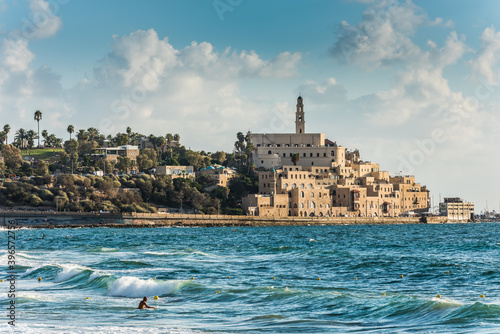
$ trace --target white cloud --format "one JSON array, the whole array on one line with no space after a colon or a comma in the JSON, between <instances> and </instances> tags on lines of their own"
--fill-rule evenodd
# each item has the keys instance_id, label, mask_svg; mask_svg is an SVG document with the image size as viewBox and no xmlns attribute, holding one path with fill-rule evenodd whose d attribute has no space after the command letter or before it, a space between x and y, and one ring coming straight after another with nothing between
<instances>
[{"instance_id":1,"label":"white cloud","mask_svg":"<svg viewBox=\"0 0 500 334\"><path fill-rule=\"evenodd\" d=\"M481 77L490 83L496 83L499 79L498 73L499 69L498 67L500 54L500 32L498 32L492 27L487 27L481 35L481 46L474 59L470 61L473 73L473 77L477 78Z\"/></svg>"},{"instance_id":2,"label":"white cloud","mask_svg":"<svg viewBox=\"0 0 500 334\"><path fill-rule=\"evenodd\" d=\"M417 59L421 50L413 43L409 37L426 19L419 8L410 2L400 3L396 1L383 1L375 3L367 8L363 14L363 21L353 26L344 21L340 24L338 38L332 49L332 54L344 62L361 65L367 68L377 67L411 59Z\"/></svg>"},{"instance_id":3,"label":"white cloud","mask_svg":"<svg viewBox=\"0 0 500 334\"><path fill-rule=\"evenodd\" d=\"M236 132L249 130L251 125L259 123L259 115L264 115L267 107L258 102L246 97L240 90L241 83L248 78L260 78L264 80L277 80L295 75L301 58L301 53L283 52L270 59L263 59L254 51L237 51L227 48L220 53L210 42L193 42L184 48L176 49L169 43L167 38L161 39L155 31L151 29L147 31L137 31L125 36L114 36L114 44L110 53L96 64L93 77L82 81L69 94L74 106L74 119L79 121L83 127L97 126L105 133L115 133L131 126L135 131L160 134L171 132L179 132L185 138L190 138L188 144L203 148L228 147L227 138L233 138ZM85 118L78 115L85 112Z\"/></svg>"},{"instance_id":4,"label":"white cloud","mask_svg":"<svg viewBox=\"0 0 500 334\"><path fill-rule=\"evenodd\" d=\"M5 69L10 72L23 72L27 70L29 65L34 58L34 54L29 50L27 41L23 40L4 39L1 44L1 54L2 64Z\"/></svg>"},{"instance_id":5,"label":"white cloud","mask_svg":"<svg viewBox=\"0 0 500 334\"><path fill-rule=\"evenodd\" d=\"M31 12L29 16L29 20L23 22L23 27L22 32L23 36L29 39L36 38L46 38L55 35L62 25L61 19L53 13L54 8L46 1L42 0L30 0L30 6Z\"/></svg>"},{"instance_id":6,"label":"white cloud","mask_svg":"<svg viewBox=\"0 0 500 334\"><path fill-rule=\"evenodd\" d=\"M332 77L328 77L323 82L319 83L311 80L307 80L296 89L296 93L300 94L307 100L308 104L315 105L327 104L332 105L345 103L347 100L347 92L345 88L342 84L337 83L336 79Z\"/></svg>"}]
</instances>

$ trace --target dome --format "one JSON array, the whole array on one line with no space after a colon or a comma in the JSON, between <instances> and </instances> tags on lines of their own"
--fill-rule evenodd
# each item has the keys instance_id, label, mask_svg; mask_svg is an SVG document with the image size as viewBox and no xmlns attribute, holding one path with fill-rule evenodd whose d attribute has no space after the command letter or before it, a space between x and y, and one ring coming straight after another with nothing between
<instances>
[{"instance_id":1,"label":"dome","mask_svg":"<svg viewBox=\"0 0 500 334\"><path fill-rule=\"evenodd\" d=\"M205 169L216 169L212 166L209 166Z\"/></svg>"}]
</instances>

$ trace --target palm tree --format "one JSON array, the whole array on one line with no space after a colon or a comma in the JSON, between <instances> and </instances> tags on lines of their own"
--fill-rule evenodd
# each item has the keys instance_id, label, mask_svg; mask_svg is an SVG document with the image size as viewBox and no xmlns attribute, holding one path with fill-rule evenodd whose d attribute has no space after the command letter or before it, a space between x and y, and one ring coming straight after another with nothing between
<instances>
[{"instance_id":1,"label":"palm tree","mask_svg":"<svg viewBox=\"0 0 500 334\"><path fill-rule=\"evenodd\" d=\"M173 139L173 135L171 133L167 133L165 137L167 141L167 144L169 147Z\"/></svg>"},{"instance_id":2,"label":"palm tree","mask_svg":"<svg viewBox=\"0 0 500 334\"><path fill-rule=\"evenodd\" d=\"M300 160L300 156L299 153L293 153L291 159L294 165L296 165L299 160Z\"/></svg>"},{"instance_id":3,"label":"palm tree","mask_svg":"<svg viewBox=\"0 0 500 334\"><path fill-rule=\"evenodd\" d=\"M80 129L76 136L78 141L84 141L88 139L88 137L86 131L84 129Z\"/></svg>"},{"instance_id":4,"label":"palm tree","mask_svg":"<svg viewBox=\"0 0 500 334\"><path fill-rule=\"evenodd\" d=\"M67 131L70 135L70 141L71 139L71 134L74 133L75 129L74 131L74 127L73 125L69 125L67 129Z\"/></svg>"},{"instance_id":5,"label":"palm tree","mask_svg":"<svg viewBox=\"0 0 500 334\"><path fill-rule=\"evenodd\" d=\"M5 133L5 143L7 146L8 142L8 135L11 129L9 124L5 124L3 129Z\"/></svg>"},{"instance_id":6,"label":"palm tree","mask_svg":"<svg viewBox=\"0 0 500 334\"><path fill-rule=\"evenodd\" d=\"M19 142L21 148L24 148L24 140L27 139L27 131L22 128L20 128L15 134L14 140Z\"/></svg>"},{"instance_id":7,"label":"palm tree","mask_svg":"<svg viewBox=\"0 0 500 334\"><path fill-rule=\"evenodd\" d=\"M5 131L0 131L0 143L4 143L2 142L6 141L6 135Z\"/></svg>"},{"instance_id":8,"label":"palm tree","mask_svg":"<svg viewBox=\"0 0 500 334\"><path fill-rule=\"evenodd\" d=\"M42 112L40 110L36 110L34 114L34 120L37 121L38 125L38 148L40 145L40 135L39 126L39 122L42 118Z\"/></svg>"},{"instance_id":9,"label":"palm tree","mask_svg":"<svg viewBox=\"0 0 500 334\"><path fill-rule=\"evenodd\" d=\"M28 147L30 148L33 148L35 139L39 139L36 132L33 130L30 130L28 131L27 132Z\"/></svg>"},{"instance_id":10,"label":"palm tree","mask_svg":"<svg viewBox=\"0 0 500 334\"><path fill-rule=\"evenodd\" d=\"M47 140L49 135L47 130L43 130L42 132L42 136L44 140L44 146L48 145L47 144Z\"/></svg>"},{"instance_id":11,"label":"palm tree","mask_svg":"<svg viewBox=\"0 0 500 334\"><path fill-rule=\"evenodd\" d=\"M128 135L130 137L132 133L131 127L130 126L126 128L126 132Z\"/></svg>"},{"instance_id":12,"label":"palm tree","mask_svg":"<svg viewBox=\"0 0 500 334\"><path fill-rule=\"evenodd\" d=\"M179 134L175 134L173 137L173 140L177 142L177 143L179 146L180 136Z\"/></svg>"},{"instance_id":13,"label":"palm tree","mask_svg":"<svg viewBox=\"0 0 500 334\"><path fill-rule=\"evenodd\" d=\"M89 140L93 141L96 140L99 135L99 130L96 128L92 127L87 129L88 139Z\"/></svg>"}]
</instances>

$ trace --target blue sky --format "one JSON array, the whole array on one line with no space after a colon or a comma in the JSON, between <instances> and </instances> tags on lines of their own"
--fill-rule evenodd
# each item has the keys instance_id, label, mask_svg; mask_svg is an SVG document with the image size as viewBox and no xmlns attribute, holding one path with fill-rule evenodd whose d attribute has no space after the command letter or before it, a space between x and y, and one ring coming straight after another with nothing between
<instances>
[{"instance_id":1,"label":"blue sky","mask_svg":"<svg viewBox=\"0 0 500 334\"><path fill-rule=\"evenodd\" d=\"M478 213L488 201L490 209L500 210L500 179L494 166L500 163L499 140L499 110L500 3L496 1L353 1L284 1L229 0L187 1L0 0L0 124L9 123L14 130L36 128L32 113L39 108L44 113L40 127L66 139L66 127L71 123L78 129L96 126L105 134L115 134L130 125L134 131L146 134L180 133L183 144L193 149L211 151L222 149L231 152L236 132L292 132L295 100L299 92L304 96L307 132L324 132L327 137L350 149L359 148L364 159L378 162L391 173L415 174L418 181L429 186L436 205L440 196L458 196L476 203Z\"/></svg>"}]
</instances>

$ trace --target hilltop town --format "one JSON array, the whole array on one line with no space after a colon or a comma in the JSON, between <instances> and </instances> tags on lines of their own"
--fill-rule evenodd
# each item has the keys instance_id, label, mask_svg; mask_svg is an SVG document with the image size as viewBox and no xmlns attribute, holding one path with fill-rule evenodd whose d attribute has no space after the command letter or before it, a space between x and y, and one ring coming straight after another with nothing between
<instances>
[{"instance_id":1,"label":"hilltop town","mask_svg":"<svg viewBox=\"0 0 500 334\"><path fill-rule=\"evenodd\" d=\"M418 183L413 175L391 175L374 162L363 160L358 150L350 150L325 137L323 133L306 133L306 115L303 98L299 96L296 104L294 133L238 133L233 152L218 151L214 153L188 150L181 144L179 135L147 136L132 132L131 127L124 133L106 137L94 128L78 131L75 139L70 138L75 129L71 124L68 128L70 139L66 141L43 132L44 144L34 147L35 139L40 140L35 131L17 130L12 146L6 143L10 127L6 125L0 135L2 146L0 161L0 172L6 176L0 183L0 205L7 208L26 207L60 211L89 212L195 213L241 215L275 218L294 217L402 217L429 213L430 193L427 187ZM473 215L473 205L457 200L449 201L456 219L467 220ZM34 117L39 125L41 112Z\"/></svg>"}]
</instances>

